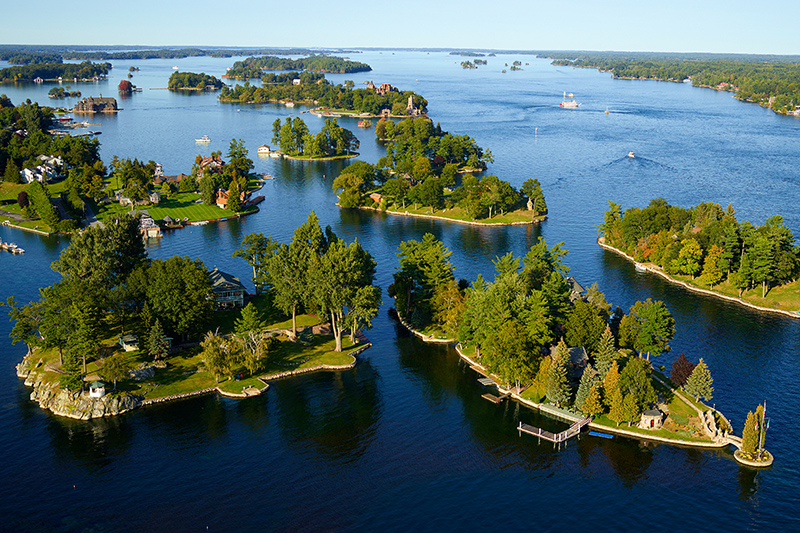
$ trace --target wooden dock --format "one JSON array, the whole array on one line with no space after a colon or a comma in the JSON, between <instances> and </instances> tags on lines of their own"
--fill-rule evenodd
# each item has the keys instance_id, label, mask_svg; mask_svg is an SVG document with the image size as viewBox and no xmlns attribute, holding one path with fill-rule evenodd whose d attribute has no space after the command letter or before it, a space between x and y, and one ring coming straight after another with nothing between
<instances>
[{"instance_id":1,"label":"wooden dock","mask_svg":"<svg viewBox=\"0 0 800 533\"><path fill-rule=\"evenodd\" d=\"M501 403L504 399L509 398L511 394L512 393L508 392L498 397L490 393L482 394L482 398L486 399L496 404L497 404Z\"/></svg>"},{"instance_id":2,"label":"wooden dock","mask_svg":"<svg viewBox=\"0 0 800 533\"><path fill-rule=\"evenodd\" d=\"M486 377L482 377L477 380L482 386L491 386L495 385L495 382L490 378Z\"/></svg>"},{"instance_id":3,"label":"wooden dock","mask_svg":"<svg viewBox=\"0 0 800 533\"><path fill-rule=\"evenodd\" d=\"M582 428L591 422L591 417L587 417L573 423L568 429L557 434L520 422L518 429L518 431L542 438L551 442L556 443L566 442L570 438L579 434Z\"/></svg>"}]
</instances>

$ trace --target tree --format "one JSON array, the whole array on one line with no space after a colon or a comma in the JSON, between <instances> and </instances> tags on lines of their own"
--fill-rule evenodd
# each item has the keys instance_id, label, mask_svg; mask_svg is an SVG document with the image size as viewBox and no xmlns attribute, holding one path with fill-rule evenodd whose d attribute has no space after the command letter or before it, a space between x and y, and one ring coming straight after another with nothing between
<instances>
[{"instance_id":1,"label":"tree","mask_svg":"<svg viewBox=\"0 0 800 533\"><path fill-rule=\"evenodd\" d=\"M251 267L253 271L253 275L252 280L255 286L256 295L269 286L269 268L268 263L270 259L277 251L280 245L270 237L265 237L261 232L255 232L245 236L239 248L233 253L233 257L238 257L244 259Z\"/></svg>"},{"instance_id":2,"label":"tree","mask_svg":"<svg viewBox=\"0 0 800 533\"><path fill-rule=\"evenodd\" d=\"M4 180L9 183L14 184L19 184L21 181L20 170L13 158L9 158L5 168L4 176Z\"/></svg>"},{"instance_id":3,"label":"tree","mask_svg":"<svg viewBox=\"0 0 800 533\"><path fill-rule=\"evenodd\" d=\"M649 362L640 357L635 357L628 361L620 374L617 387L621 389L625 397L632 397L639 409L639 413L645 408L657 401L657 395L652 385L651 378L651 366Z\"/></svg>"},{"instance_id":4,"label":"tree","mask_svg":"<svg viewBox=\"0 0 800 533\"><path fill-rule=\"evenodd\" d=\"M622 419L628 422L630 428L631 423L639 419L642 411L633 394L624 396L622 407Z\"/></svg>"},{"instance_id":5,"label":"tree","mask_svg":"<svg viewBox=\"0 0 800 533\"><path fill-rule=\"evenodd\" d=\"M575 407L583 412L588 414L586 410L585 405L591 390L598 381L598 374L591 365L587 365L582 375L575 399Z\"/></svg>"},{"instance_id":6,"label":"tree","mask_svg":"<svg viewBox=\"0 0 800 533\"><path fill-rule=\"evenodd\" d=\"M113 382L115 391L117 387L117 381L128 377L131 365L126 356L120 353L116 353L103 359L103 364L99 371L99 373L104 380Z\"/></svg>"},{"instance_id":7,"label":"tree","mask_svg":"<svg viewBox=\"0 0 800 533\"><path fill-rule=\"evenodd\" d=\"M546 204L541 185L538 179L534 178L525 181L522 186L521 191L529 200L529 204L532 215L534 217L540 214L547 214L548 210Z\"/></svg>"},{"instance_id":8,"label":"tree","mask_svg":"<svg viewBox=\"0 0 800 533\"><path fill-rule=\"evenodd\" d=\"M200 192L201 198L204 204L209 205L215 205L216 201L216 189L214 181L211 176L204 176L201 178L199 178Z\"/></svg>"},{"instance_id":9,"label":"tree","mask_svg":"<svg viewBox=\"0 0 800 533\"><path fill-rule=\"evenodd\" d=\"M621 422L626 421L626 415L622 391L618 387L611 393L609 401L610 409L608 414L608 418L616 423L617 428ZM608 391L605 392L608 396Z\"/></svg>"},{"instance_id":10,"label":"tree","mask_svg":"<svg viewBox=\"0 0 800 533\"><path fill-rule=\"evenodd\" d=\"M234 180L233 180L228 191L227 209L236 213L242 210L241 196L241 192L238 183Z\"/></svg>"},{"instance_id":11,"label":"tree","mask_svg":"<svg viewBox=\"0 0 800 533\"><path fill-rule=\"evenodd\" d=\"M570 390L568 373L569 356L566 345L563 340L558 344L551 364L548 371L547 390L547 398L549 402L559 407L568 403L570 398Z\"/></svg>"},{"instance_id":12,"label":"tree","mask_svg":"<svg viewBox=\"0 0 800 533\"><path fill-rule=\"evenodd\" d=\"M610 369L613 363L618 358L613 335L611 331L610 326L606 326L598 344L595 356L597 371L601 380L605 379L606 374Z\"/></svg>"},{"instance_id":13,"label":"tree","mask_svg":"<svg viewBox=\"0 0 800 533\"><path fill-rule=\"evenodd\" d=\"M242 309L240 318L235 320L235 329L236 333L243 334L252 331L259 331L265 327L264 321L260 318L260 314L258 310L252 302L250 302Z\"/></svg>"},{"instance_id":14,"label":"tree","mask_svg":"<svg viewBox=\"0 0 800 533\"><path fill-rule=\"evenodd\" d=\"M591 304L583 300L578 300L574 302L572 309L567 312L567 319L564 325L566 329L566 342L571 346L584 346L591 353L595 352L604 333L608 326L605 320L599 315L598 310Z\"/></svg>"},{"instance_id":15,"label":"tree","mask_svg":"<svg viewBox=\"0 0 800 533\"><path fill-rule=\"evenodd\" d=\"M278 341L270 335L260 331L252 330L247 332L236 335L235 339L239 343L243 361L250 375L255 375L262 363Z\"/></svg>"},{"instance_id":16,"label":"tree","mask_svg":"<svg viewBox=\"0 0 800 533\"><path fill-rule=\"evenodd\" d=\"M662 301L653 301L649 298L644 302L639 301L632 305L629 312L622 320L620 324L620 343L626 347L632 347L640 353L647 353L648 360L651 353L656 356L670 350L668 342L674 337L675 329L675 321Z\"/></svg>"},{"instance_id":17,"label":"tree","mask_svg":"<svg viewBox=\"0 0 800 533\"><path fill-rule=\"evenodd\" d=\"M700 271L703 252L702 248L695 238L685 239L677 259L673 261L673 268L676 268L682 272L690 275L693 280L696 273Z\"/></svg>"},{"instance_id":18,"label":"tree","mask_svg":"<svg viewBox=\"0 0 800 533\"><path fill-rule=\"evenodd\" d=\"M603 382L604 398L606 402L606 405L610 407L615 392L619 389L618 385L620 373L619 373L617 361L614 360L608 372L607 372Z\"/></svg>"},{"instance_id":19,"label":"tree","mask_svg":"<svg viewBox=\"0 0 800 533\"><path fill-rule=\"evenodd\" d=\"M124 94L131 94L133 90L134 86L133 85L130 81L126 80L121 80L118 86L118 89L119 93Z\"/></svg>"},{"instance_id":20,"label":"tree","mask_svg":"<svg viewBox=\"0 0 800 533\"><path fill-rule=\"evenodd\" d=\"M725 273L722 266L723 262L722 257L723 249L715 244L709 250L704 263L702 276L709 285L711 289L725 277Z\"/></svg>"},{"instance_id":21,"label":"tree","mask_svg":"<svg viewBox=\"0 0 800 533\"><path fill-rule=\"evenodd\" d=\"M757 430L758 425L756 415L752 412L748 412L743 430L742 443L742 452L753 454L758 446L759 437Z\"/></svg>"},{"instance_id":22,"label":"tree","mask_svg":"<svg viewBox=\"0 0 800 533\"><path fill-rule=\"evenodd\" d=\"M683 387L694 370L696 365L690 362L686 357L684 353L682 353L676 357L672 364L670 375L671 380L676 387Z\"/></svg>"},{"instance_id":23,"label":"tree","mask_svg":"<svg viewBox=\"0 0 800 533\"><path fill-rule=\"evenodd\" d=\"M688 378L684 387L686 391L698 400L702 397L707 401L711 400L713 391L714 390L712 386L713 382L709 369L701 357L699 362Z\"/></svg>"},{"instance_id":24,"label":"tree","mask_svg":"<svg viewBox=\"0 0 800 533\"><path fill-rule=\"evenodd\" d=\"M224 339L219 335L218 330L214 332L209 331L201 343L203 349L202 354L203 361L207 370L215 376L215 382L219 384L219 378L221 374L225 373L229 366L227 359L227 355L223 349Z\"/></svg>"},{"instance_id":25,"label":"tree","mask_svg":"<svg viewBox=\"0 0 800 533\"><path fill-rule=\"evenodd\" d=\"M147 352L155 361L165 358L168 354L168 344L163 329L159 320L156 318L148 334L146 346Z\"/></svg>"}]
</instances>

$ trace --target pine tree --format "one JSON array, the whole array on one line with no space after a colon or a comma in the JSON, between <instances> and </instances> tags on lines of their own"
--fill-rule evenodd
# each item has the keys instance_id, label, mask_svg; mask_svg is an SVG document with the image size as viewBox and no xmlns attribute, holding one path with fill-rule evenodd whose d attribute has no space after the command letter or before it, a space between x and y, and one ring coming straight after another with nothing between
<instances>
[{"instance_id":1,"label":"pine tree","mask_svg":"<svg viewBox=\"0 0 800 533\"><path fill-rule=\"evenodd\" d=\"M618 427L621 422L626 420L624 409L624 401L622 393L620 389L616 388L611 396L610 405L610 410L608 416L609 419L615 422Z\"/></svg>"},{"instance_id":2,"label":"pine tree","mask_svg":"<svg viewBox=\"0 0 800 533\"><path fill-rule=\"evenodd\" d=\"M161 325L160 320L156 319L148 334L147 343L147 353L152 356L155 361L166 357L168 353L167 343L164 337L164 331Z\"/></svg>"},{"instance_id":3,"label":"pine tree","mask_svg":"<svg viewBox=\"0 0 800 533\"><path fill-rule=\"evenodd\" d=\"M756 417L753 412L748 412L743 431L741 451L748 453L754 453L758 443L758 436L756 430Z\"/></svg>"},{"instance_id":4,"label":"pine tree","mask_svg":"<svg viewBox=\"0 0 800 533\"><path fill-rule=\"evenodd\" d=\"M567 404L570 397L570 389L567 369L569 361L569 356L566 344L562 340L558 345L554 354L552 363L548 371L547 394L547 398L549 402L559 407L563 404Z\"/></svg>"},{"instance_id":5,"label":"pine tree","mask_svg":"<svg viewBox=\"0 0 800 533\"><path fill-rule=\"evenodd\" d=\"M606 405L610 407L616 390L618 389L619 373L617 361L615 360L606 375L603 384L605 400Z\"/></svg>"},{"instance_id":6,"label":"pine tree","mask_svg":"<svg viewBox=\"0 0 800 533\"><path fill-rule=\"evenodd\" d=\"M641 414L641 411L633 394L629 394L624 397L622 406L623 420L627 421L630 428L632 422L638 420Z\"/></svg>"},{"instance_id":7,"label":"pine tree","mask_svg":"<svg viewBox=\"0 0 800 533\"><path fill-rule=\"evenodd\" d=\"M586 414L585 403L593 386L598 380L597 373L591 365L588 365L584 370L576 395L574 406Z\"/></svg>"},{"instance_id":8,"label":"pine tree","mask_svg":"<svg viewBox=\"0 0 800 533\"><path fill-rule=\"evenodd\" d=\"M592 385L592 386L588 395L584 403L583 410L584 413L590 416L596 416L601 414L604 412L604 408L602 404L600 390L601 384L597 382Z\"/></svg>"},{"instance_id":9,"label":"pine tree","mask_svg":"<svg viewBox=\"0 0 800 533\"><path fill-rule=\"evenodd\" d=\"M617 356L617 352L615 348L615 340L612 332L608 325L600 339L595 357L597 370L601 380L605 379L606 375L611 367Z\"/></svg>"},{"instance_id":10,"label":"pine tree","mask_svg":"<svg viewBox=\"0 0 800 533\"><path fill-rule=\"evenodd\" d=\"M695 397L698 402L701 397L708 401L712 398L713 386L712 388L713 380L707 366L701 358L692 373L687 380L684 388L687 392Z\"/></svg>"},{"instance_id":11,"label":"pine tree","mask_svg":"<svg viewBox=\"0 0 800 533\"><path fill-rule=\"evenodd\" d=\"M228 196L227 209L234 212L239 212L242 208L241 197L240 199L241 192L238 183L234 178L231 183L230 187L228 191Z\"/></svg>"},{"instance_id":12,"label":"pine tree","mask_svg":"<svg viewBox=\"0 0 800 533\"><path fill-rule=\"evenodd\" d=\"M241 318L235 320L235 332L240 334L255 330L263 329L264 325L263 321L261 319L259 311L251 301L250 303L241 310Z\"/></svg>"}]
</instances>

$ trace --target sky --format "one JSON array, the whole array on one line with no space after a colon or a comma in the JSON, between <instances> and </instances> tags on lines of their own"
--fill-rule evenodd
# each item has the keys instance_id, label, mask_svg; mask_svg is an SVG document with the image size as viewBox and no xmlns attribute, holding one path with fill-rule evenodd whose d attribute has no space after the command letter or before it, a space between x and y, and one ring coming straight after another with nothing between
<instances>
[{"instance_id":1,"label":"sky","mask_svg":"<svg viewBox=\"0 0 800 533\"><path fill-rule=\"evenodd\" d=\"M358 48L362 47L407 48L470 48L504 50L595 50L772 54L789 55L800 54L800 34L794 22L796 0L774 0L766 4L736 0L577 0L569 1L515 0L404 0L396 3L383 0L297 0L290 2L235 0L231 2L203 0L136 0L127 2L40 0L30 3L17 0L4 6L0 28L0 44L138 45L149 46L209 46Z\"/></svg>"}]
</instances>

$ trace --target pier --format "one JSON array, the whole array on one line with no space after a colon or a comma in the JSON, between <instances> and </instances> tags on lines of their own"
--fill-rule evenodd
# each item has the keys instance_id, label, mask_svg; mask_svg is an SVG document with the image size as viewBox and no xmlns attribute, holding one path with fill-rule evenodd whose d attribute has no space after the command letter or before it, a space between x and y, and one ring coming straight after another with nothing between
<instances>
[{"instance_id":1,"label":"pier","mask_svg":"<svg viewBox=\"0 0 800 533\"><path fill-rule=\"evenodd\" d=\"M496 404L500 403L505 399L511 396L510 391L499 396L496 396L490 393L482 394L482 398L486 399Z\"/></svg>"},{"instance_id":2,"label":"pier","mask_svg":"<svg viewBox=\"0 0 800 533\"><path fill-rule=\"evenodd\" d=\"M570 438L579 434L582 428L591 422L591 417L586 417L575 422L567 429L559 433L554 434L554 433L520 422L518 429L521 433L525 433L542 438L551 442L556 443L566 442Z\"/></svg>"}]
</instances>

